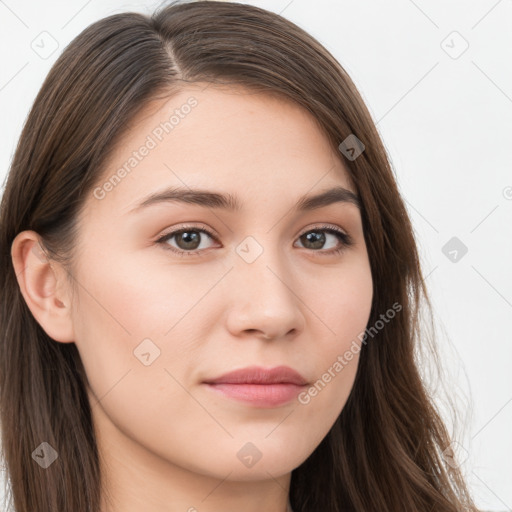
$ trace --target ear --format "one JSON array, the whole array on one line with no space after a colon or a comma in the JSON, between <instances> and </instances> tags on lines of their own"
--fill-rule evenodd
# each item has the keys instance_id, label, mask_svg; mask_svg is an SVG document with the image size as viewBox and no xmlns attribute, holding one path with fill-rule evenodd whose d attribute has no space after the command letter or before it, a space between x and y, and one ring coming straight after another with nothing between
<instances>
[{"instance_id":1,"label":"ear","mask_svg":"<svg viewBox=\"0 0 512 512\"><path fill-rule=\"evenodd\" d=\"M74 341L69 284L65 278L65 270L56 263L51 264L40 244L40 236L34 231L27 230L19 233L15 238L11 246L11 256L19 287L26 303L35 319L49 336L56 341L65 343Z\"/></svg>"}]
</instances>

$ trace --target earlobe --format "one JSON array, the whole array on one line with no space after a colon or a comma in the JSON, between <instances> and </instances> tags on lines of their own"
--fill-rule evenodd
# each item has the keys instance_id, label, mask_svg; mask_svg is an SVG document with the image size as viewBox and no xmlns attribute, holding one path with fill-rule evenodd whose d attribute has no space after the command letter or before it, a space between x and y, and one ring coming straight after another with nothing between
<instances>
[{"instance_id":1,"label":"earlobe","mask_svg":"<svg viewBox=\"0 0 512 512\"><path fill-rule=\"evenodd\" d=\"M20 289L26 303L35 319L50 337L56 341L66 343L74 341L74 336L70 301L66 292L67 284L65 279L64 270L54 262L53 266L42 249L39 241L40 237L36 232L27 230L20 233L15 237L11 247L11 257ZM55 271L54 266L58 268L59 272Z\"/></svg>"}]
</instances>

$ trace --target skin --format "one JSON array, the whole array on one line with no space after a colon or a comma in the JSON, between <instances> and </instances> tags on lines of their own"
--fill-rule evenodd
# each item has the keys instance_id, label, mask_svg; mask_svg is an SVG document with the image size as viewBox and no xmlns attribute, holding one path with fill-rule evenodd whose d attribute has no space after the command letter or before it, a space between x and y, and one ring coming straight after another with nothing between
<instances>
[{"instance_id":1,"label":"skin","mask_svg":"<svg viewBox=\"0 0 512 512\"><path fill-rule=\"evenodd\" d=\"M292 210L299 197L340 185L356 193L342 162L309 112L285 100L237 89L195 84L164 100L155 100L133 124L112 155L100 186L141 146L156 127L192 96L199 102L161 142L101 200L89 194L80 217L76 265L72 272L76 288L74 295L64 268L42 256L35 231L20 232L12 244L12 257L22 293L36 320L57 343L76 343L90 383L89 394L105 478L102 512L167 511L232 512L286 512L291 472L313 452L338 417L352 388L358 364L358 354L306 405L295 400L276 407L258 407L226 397L204 386L203 381L252 364L269 368L283 364L298 370L312 386L365 329L370 315L373 288L360 211L353 203L339 203L301 213ZM160 203L129 213L146 195L171 185L228 192L238 197L243 209L238 213L177 202ZM175 237L157 244L156 238L186 225L211 229L217 240L200 231L200 254L179 256L165 246L186 251L188 246ZM160 349L160 355L146 366L133 353L146 337ZM336 236L317 229L325 223L349 234L355 243L338 254L326 254L342 243ZM247 237L251 237L263 252L250 264L235 251ZM250 441L263 456L251 467L244 465L236 454ZM319 249L300 236L311 231L327 235Z\"/></svg>"}]
</instances>

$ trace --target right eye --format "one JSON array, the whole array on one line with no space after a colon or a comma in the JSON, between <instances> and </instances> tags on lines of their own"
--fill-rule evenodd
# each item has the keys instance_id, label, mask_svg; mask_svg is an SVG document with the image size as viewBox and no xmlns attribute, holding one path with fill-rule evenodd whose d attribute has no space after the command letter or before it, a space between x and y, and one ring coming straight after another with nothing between
<instances>
[{"instance_id":1,"label":"right eye","mask_svg":"<svg viewBox=\"0 0 512 512\"><path fill-rule=\"evenodd\" d=\"M206 236L216 241L216 237L208 230L204 228L192 227L185 226L178 229L167 233L158 239L156 242L163 245L164 248L172 251L181 256L191 256L199 254L205 250L205 247L201 247L202 239ZM174 239L178 247L174 247L167 242Z\"/></svg>"}]
</instances>

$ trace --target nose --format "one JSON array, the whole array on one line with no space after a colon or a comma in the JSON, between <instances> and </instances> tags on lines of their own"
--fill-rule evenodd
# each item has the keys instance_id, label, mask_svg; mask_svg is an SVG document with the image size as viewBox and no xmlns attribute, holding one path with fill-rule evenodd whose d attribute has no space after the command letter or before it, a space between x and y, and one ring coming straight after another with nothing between
<instances>
[{"instance_id":1,"label":"nose","mask_svg":"<svg viewBox=\"0 0 512 512\"><path fill-rule=\"evenodd\" d=\"M282 263L283 256L276 251L265 250L254 262L248 263L242 259L235 262L235 266L230 273L227 285L229 294L227 320L227 327L231 334L236 337L260 336L264 339L277 339L298 335L304 328L305 321L302 311L303 302L300 300L298 291L294 289L293 273Z\"/></svg>"}]
</instances>

